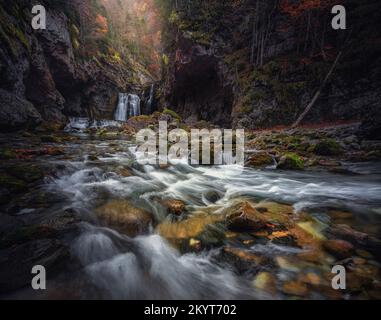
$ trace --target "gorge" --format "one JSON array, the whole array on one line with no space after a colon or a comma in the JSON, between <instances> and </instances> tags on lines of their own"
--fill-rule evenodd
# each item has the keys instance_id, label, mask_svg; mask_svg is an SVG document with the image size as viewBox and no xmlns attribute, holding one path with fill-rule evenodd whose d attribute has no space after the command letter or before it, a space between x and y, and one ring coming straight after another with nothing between
<instances>
[{"instance_id":1,"label":"gorge","mask_svg":"<svg viewBox=\"0 0 381 320\"><path fill-rule=\"evenodd\" d=\"M340 0L347 10L347 30L331 29L332 8L336 1L322 0L175 0L0 0L0 299L290 299L381 299L381 129L380 125L381 77L381 20L373 14L381 9L379 0ZM160 123L165 123L169 132L183 132L189 148L193 130L233 130L232 149L236 157L244 143L243 165L194 164L187 161L139 163L139 131L148 130L160 142ZM47 290L37 292L30 287L32 267L43 264L47 271ZM33 30L31 8L37 2L47 8L46 30ZM335 290L331 285L335 265L345 266L347 285L345 290ZM164 156L180 141L176 138L165 141ZM244 132L244 142L234 133ZM208 150L211 160L217 153ZM305 113L299 125L292 126Z\"/></svg>"}]
</instances>

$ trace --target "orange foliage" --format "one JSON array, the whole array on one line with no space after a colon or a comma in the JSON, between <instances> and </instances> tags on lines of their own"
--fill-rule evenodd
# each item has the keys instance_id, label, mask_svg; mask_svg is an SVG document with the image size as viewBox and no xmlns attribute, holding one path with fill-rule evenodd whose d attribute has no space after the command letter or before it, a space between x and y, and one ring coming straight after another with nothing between
<instances>
[{"instance_id":1,"label":"orange foliage","mask_svg":"<svg viewBox=\"0 0 381 320\"><path fill-rule=\"evenodd\" d=\"M107 33L109 29L108 28L108 23L107 18L99 14L98 13L95 19L95 23L96 21L97 28L96 32L102 34L103 34Z\"/></svg>"},{"instance_id":2,"label":"orange foliage","mask_svg":"<svg viewBox=\"0 0 381 320\"><path fill-rule=\"evenodd\" d=\"M294 1L286 0L281 0L280 5L281 10L292 17L297 18L301 16L304 12L315 9L327 9L325 8L331 7L337 4L341 1L335 0L303 0L295 2Z\"/></svg>"}]
</instances>

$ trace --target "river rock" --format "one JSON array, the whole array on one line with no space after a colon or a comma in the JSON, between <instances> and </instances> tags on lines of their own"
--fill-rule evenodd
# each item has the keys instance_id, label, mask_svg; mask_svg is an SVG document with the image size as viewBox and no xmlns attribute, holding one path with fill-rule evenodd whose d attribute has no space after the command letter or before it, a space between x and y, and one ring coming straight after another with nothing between
<instances>
[{"instance_id":1,"label":"river rock","mask_svg":"<svg viewBox=\"0 0 381 320\"><path fill-rule=\"evenodd\" d=\"M192 238L197 239L206 229L209 225L214 224L223 220L223 216L204 212L198 212L187 218L178 222L173 222L165 221L157 226L156 231L162 236L173 243L173 244L178 245L185 240L191 239Z\"/></svg>"},{"instance_id":2,"label":"river rock","mask_svg":"<svg viewBox=\"0 0 381 320\"><path fill-rule=\"evenodd\" d=\"M167 208L168 213L176 215L181 215L185 210L185 204L183 201L174 199L167 199L169 200L165 200L161 201L161 204Z\"/></svg>"},{"instance_id":3,"label":"river rock","mask_svg":"<svg viewBox=\"0 0 381 320\"><path fill-rule=\"evenodd\" d=\"M295 296L299 296L303 297L307 295L308 293L308 289L307 285L301 282L295 281L289 281L291 282L287 282L283 285L282 290L285 293L289 295Z\"/></svg>"},{"instance_id":4,"label":"river rock","mask_svg":"<svg viewBox=\"0 0 381 320\"><path fill-rule=\"evenodd\" d=\"M209 191L205 193L204 196L207 201L211 203L215 203L222 198L223 195L220 193L216 191Z\"/></svg>"},{"instance_id":5,"label":"river rock","mask_svg":"<svg viewBox=\"0 0 381 320\"><path fill-rule=\"evenodd\" d=\"M327 240L323 242L323 246L328 252L332 254L336 257L340 259L344 259L349 257L353 255L354 251L354 246L350 243L346 241L342 240Z\"/></svg>"},{"instance_id":6,"label":"river rock","mask_svg":"<svg viewBox=\"0 0 381 320\"><path fill-rule=\"evenodd\" d=\"M268 259L264 257L243 249L231 247L223 247L215 258L218 262L225 266L229 265L239 274L250 274L254 275L263 270L265 266L269 263Z\"/></svg>"},{"instance_id":7,"label":"river rock","mask_svg":"<svg viewBox=\"0 0 381 320\"><path fill-rule=\"evenodd\" d=\"M313 151L315 154L323 156L332 156L339 155L342 151L342 149L340 145L335 140L331 139L326 139L319 142L314 146Z\"/></svg>"},{"instance_id":8,"label":"river rock","mask_svg":"<svg viewBox=\"0 0 381 320\"><path fill-rule=\"evenodd\" d=\"M138 235L144 233L148 232L150 224L154 223L152 214L144 210L135 207L129 202L125 200L113 200L100 207L96 210L96 214L101 223L102 223L109 227L114 228L119 231L133 237Z\"/></svg>"},{"instance_id":9,"label":"river rock","mask_svg":"<svg viewBox=\"0 0 381 320\"><path fill-rule=\"evenodd\" d=\"M276 284L276 278L269 272L261 272L260 271L253 281L253 285L256 289L264 291L270 293L271 295L275 295L277 291Z\"/></svg>"},{"instance_id":10,"label":"river rock","mask_svg":"<svg viewBox=\"0 0 381 320\"><path fill-rule=\"evenodd\" d=\"M303 170L304 168L304 160L297 155L292 153L288 153L281 157L281 158L277 166L278 169L287 170Z\"/></svg>"},{"instance_id":11,"label":"river rock","mask_svg":"<svg viewBox=\"0 0 381 320\"><path fill-rule=\"evenodd\" d=\"M256 167L254 168L268 166L273 164L274 162L273 158L268 153L264 152L261 152L251 155L249 158L246 162L245 165L249 167Z\"/></svg>"},{"instance_id":12,"label":"river rock","mask_svg":"<svg viewBox=\"0 0 381 320\"><path fill-rule=\"evenodd\" d=\"M249 202L245 201L246 202L239 203L228 209L229 212L226 217L226 225L228 230L236 232L253 232L258 231L266 227L266 222L262 219L258 217L262 214L256 210Z\"/></svg>"}]
</instances>

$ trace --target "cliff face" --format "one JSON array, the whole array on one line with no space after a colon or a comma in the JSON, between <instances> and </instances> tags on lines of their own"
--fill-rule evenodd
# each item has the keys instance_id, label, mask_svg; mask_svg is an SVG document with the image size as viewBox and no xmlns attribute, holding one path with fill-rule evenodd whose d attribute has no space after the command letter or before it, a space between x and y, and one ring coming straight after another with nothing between
<instances>
[{"instance_id":1,"label":"cliff face","mask_svg":"<svg viewBox=\"0 0 381 320\"><path fill-rule=\"evenodd\" d=\"M352 0L340 1L346 6L348 29L335 31L331 27L331 8L336 3L329 1L242 0L238 1L178 1L176 6L167 5L166 65L164 71L163 103L181 113L191 121L197 118L212 121L219 124L253 129L292 124L303 111L318 90L338 55L342 53L334 72L304 122L312 122L346 120L361 120L376 112L381 96L380 22L372 13L380 10L380 1L370 0L361 2Z\"/></svg>"},{"instance_id":2,"label":"cliff face","mask_svg":"<svg viewBox=\"0 0 381 320\"><path fill-rule=\"evenodd\" d=\"M143 85L150 80L150 75L138 61L132 57L122 56L115 48L113 41L109 36L109 26L105 9L96 2L91 0L79 1L75 0L65 1L42 1L47 10L47 19L46 30L32 30L31 25L31 9L34 1L20 0L18 1L0 1L0 16L1 20L0 31L0 130L16 129L27 126L34 126L42 121L64 123L67 116L88 116L102 118L112 118L119 91L140 90ZM94 25L89 28L89 23L93 21ZM85 29L91 29L91 33Z\"/></svg>"}]
</instances>

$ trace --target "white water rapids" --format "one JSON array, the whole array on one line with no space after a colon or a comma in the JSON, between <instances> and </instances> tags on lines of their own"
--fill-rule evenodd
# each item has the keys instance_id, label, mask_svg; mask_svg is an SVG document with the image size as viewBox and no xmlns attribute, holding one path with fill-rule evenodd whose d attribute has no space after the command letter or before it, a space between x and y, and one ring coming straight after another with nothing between
<instances>
[{"instance_id":1,"label":"white water rapids","mask_svg":"<svg viewBox=\"0 0 381 320\"><path fill-rule=\"evenodd\" d=\"M327 173L303 172L285 172L270 170L241 169L234 166L218 166L193 167L184 162L180 162L164 170L153 166L139 166L134 161L135 147L127 142L117 141L124 151L109 152L109 142L91 142L86 146L97 149L100 154L98 163L78 161L67 162L65 171L49 185L50 190L66 196L68 200L68 206L84 216L94 216L94 207L103 196L133 201L135 205L153 212L158 222L163 221L168 218L162 208L151 201L153 197L179 199L187 203L189 209L202 208L211 204L205 195L212 190L223 196L215 204L225 209L236 198L249 198L256 201L269 200L293 204L296 211L305 208L349 208L361 215L372 216L380 214L381 198L380 168L369 164L352 166L352 170L359 172L358 176L339 176ZM99 226L95 223L82 223L82 234L73 242L72 249L83 265L86 276L102 293L102 297L117 299L204 299L267 298L262 294L256 292L245 277L236 275L227 265L216 264L213 257L218 249L197 254L189 253L182 255L155 232L132 239L113 230ZM114 168L128 166L134 171L134 176L124 177L117 174ZM253 252L259 250L282 252L283 248L271 248L266 245L253 247Z\"/></svg>"}]
</instances>

